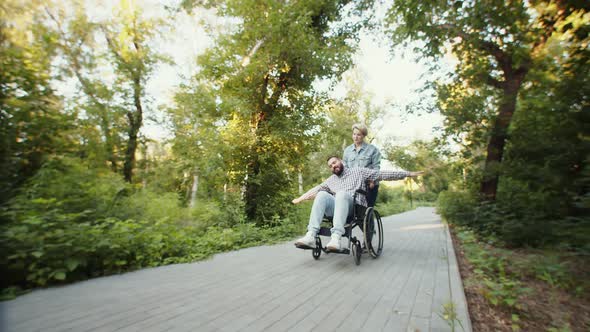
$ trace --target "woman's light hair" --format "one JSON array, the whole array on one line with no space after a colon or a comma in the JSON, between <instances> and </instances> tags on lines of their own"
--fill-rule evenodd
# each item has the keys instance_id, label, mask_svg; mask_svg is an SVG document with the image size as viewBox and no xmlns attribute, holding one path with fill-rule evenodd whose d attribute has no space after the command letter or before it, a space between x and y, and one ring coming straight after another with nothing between
<instances>
[{"instance_id":1,"label":"woman's light hair","mask_svg":"<svg viewBox=\"0 0 590 332\"><path fill-rule=\"evenodd\" d=\"M352 125L352 130L356 129L360 131L363 135L363 136L367 136L368 134L368 129L365 125L360 123L355 123L357 124Z\"/></svg>"}]
</instances>

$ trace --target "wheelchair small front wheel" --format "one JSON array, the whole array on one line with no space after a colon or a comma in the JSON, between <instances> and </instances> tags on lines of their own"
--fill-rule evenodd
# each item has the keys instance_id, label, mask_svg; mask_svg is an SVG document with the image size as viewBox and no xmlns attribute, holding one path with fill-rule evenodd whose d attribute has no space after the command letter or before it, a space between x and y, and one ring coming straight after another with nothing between
<instances>
[{"instance_id":1,"label":"wheelchair small front wheel","mask_svg":"<svg viewBox=\"0 0 590 332\"><path fill-rule=\"evenodd\" d=\"M312 250L312 255L315 260L318 260L321 254L322 248L321 240L320 239L318 235L316 238L315 244L315 248L313 249Z\"/></svg>"},{"instance_id":2,"label":"wheelchair small front wheel","mask_svg":"<svg viewBox=\"0 0 590 332\"><path fill-rule=\"evenodd\" d=\"M356 265L360 265L361 259L362 250L361 246L360 241L356 240L352 245L352 254Z\"/></svg>"}]
</instances>

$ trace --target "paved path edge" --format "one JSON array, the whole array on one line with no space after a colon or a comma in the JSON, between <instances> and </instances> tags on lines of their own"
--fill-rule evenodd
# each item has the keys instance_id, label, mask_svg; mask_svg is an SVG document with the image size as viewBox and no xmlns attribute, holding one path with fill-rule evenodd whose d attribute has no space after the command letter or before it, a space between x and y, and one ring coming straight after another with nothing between
<instances>
[{"instance_id":1,"label":"paved path edge","mask_svg":"<svg viewBox=\"0 0 590 332\"><path fill-rule=\"evenodd\" d=\"M456 306L457 316L458 319L461 323L464 331L472 331L472 327L467 302L463 285L453 244L448 225L447 223L441 220L441 222L444 226L446 235L447 253L449 268L449 277L451 293L451 299Z\"/></svg>"}]
</instances>

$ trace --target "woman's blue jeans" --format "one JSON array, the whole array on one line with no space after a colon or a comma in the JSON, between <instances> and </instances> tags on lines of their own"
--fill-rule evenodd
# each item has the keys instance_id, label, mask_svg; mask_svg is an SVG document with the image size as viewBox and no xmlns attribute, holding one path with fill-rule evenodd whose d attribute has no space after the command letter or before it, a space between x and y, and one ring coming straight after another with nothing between
<instances>
[{"instance_id":1,"label":"woman's blue jeans","mask_svg":"<svg viewBox=\"0 0 590 332\"><path fill-rule=\"evenodd\" d=\"M329 217L333 217L333 227L330 233L342 236L345 232L344 226L348 217L353 212L353 197L349 194L345 192L339 192L334 196L325 191L321 191L317 193L313 203L308 226L308 231L312 232L316 234L319 232L321 223L324 216Z\"/></svg>"}]
</instances>

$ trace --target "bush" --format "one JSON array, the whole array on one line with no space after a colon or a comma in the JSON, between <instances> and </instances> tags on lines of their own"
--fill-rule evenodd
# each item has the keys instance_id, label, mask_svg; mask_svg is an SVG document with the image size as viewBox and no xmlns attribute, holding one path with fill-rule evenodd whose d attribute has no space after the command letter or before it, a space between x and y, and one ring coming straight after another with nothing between
<instances>
[{"instance_id":1,"label":"bush","mask_svg":"<svg viewBox=\"0 0 590 332\"><path fill-rule=\"evenodd\" d=\"M437 212L444 218L458 225L469 225L474 218L475 214L475 208L477 201L469 192L461 191L456 192L452 191L444 191L439 194L437 202Z\"/></svg>"},{"instance_id":2,"label":"bush","mask_svg":"<svg viewBox=\"0 0 590 332\"><path fill-rule=\"evenodd\" d=\"M183 226L164 220L155 223L111 218L92 223L78 223L64 215L48 214L44 217L30 218L4 228L1 235L3 251L7 253L0 262L4 278L2 287L17 286L23 289L73 281L132 270L144 267L187 262L206 258L215 253L292 238L296 235L304 232L307 220L284 219L279 227L258 227L253 224L240 224L230 228L211 226L204 231L199 227Z\"/></svg>"},{"instance_id":3,"label":"bush","mask_svg":"<svg viewBox=\"0 0 590 332\"><path fill-rule=\"evenodd\" d=\"M391 215L404 212L420 206L431 206L433 201L435 201L437 194L428 192L407 191L404 187L396 187L380 186L377 198L376 208L382 216Z\"/></svg>"},{"instance_id":4,"label":"bush","mask_svg":"<svg viewBox=\"0 0 590 332\"><path fill-rule=\"evenodd\" d=\"M554 210L540 205L539 202L543 202L543 193L539 194L532 192L527 195L523 192L510 194L509 199L505 197L494 202L478 202L474 195L467 192L455 192L447 191L440 194L437 203L437 212L452 224L466 226L481 235L496 237L507 245L513 247L532 247L557 246L588 252L590 248L590 217L559 217Z\"/></svg>"},{"instance_id":5,"label":"bush","mask_svg":"<svg viewBox=\"0 0 590 332\"><path fill-rule=\"evenodd\" d=\"M415 203L422 205L425 205L429 203L435 203L438 198L438 194L430 191L423 192L419 191L405 191L404 194L405 199L409 201L410 200Z\"/></svg>"},{"instance_id":6,"label":"bush","mask_svg":"<svg viewBox=\"0 0 590 332\"><path fill-rule=\"evenodd\" d=\"M33 215L57 210L67 214L77 214L85 220L89 220L110 213L117 199L130 191L131 187L119 176L107 170L97 169L90 169L76 159L70 158L56 158L45 163L35 176L29 179L19 191L16 196L9 201L2 216L2 220L12 219L17 220Z\"/></svg>"},{"instance_id":7,"label":"bush","mask_svg":"<svg viewBox=\"0 0 590 332\"><path fill-rule=\"evenodd\" d=\"M0 271L5 295L12 295L17 288L25 289L69 282L152 266L193 261L206 258L219 252L288 239L305 232L309 213L309 206L290 207L290 216L279 220L275 215L271 226L258 227L245 221L239 197L229 195L224 204L199 199L194 209L182 208L175 194L156 194L144 189L133 192L133 188L111 173L97 170L90 170L76 160L61 159L46 164L42 170L24 186L20 194L1 210L0 249L4 254L0 259Z\"/></svg>"},{"instance_id":8,"label":"bush","mask_svg":"<svg viewBox=\"0 0 590 332\"><path fill-rule=\"evenodd\" d=\"M515 205L503 204L499 202L478 202L474 195L468 192L454 192L448 191L440 193L437 205L437 211L447 220L453 224L469 227L472 230L483 236L496 236L506 243L513 246L533 245L536 246L540 245L550 232L548 229L549 224L539 219L538 214L532 214L525 208L521 206L520 209L515 209Z\"/></svg>"},{"instance_id":9,"label":"bush","mask_svg":"<svg viewBox=\"0 0 590 332\"><path fill-rule=\"evenodd\" d=\"M4 276L9 276L3 281L10 285L17 285L24 288L39 286L66 281L73 281L95 276L114 273L147 266L155 266L164 263L166 259L186 256L191 248L196 234L193 229L180 227L166 222L152 223L110 218L91 223L78 221L70 216L57 213L48 213L43 216L27 218L19 223L14 223L3 229L1 236L4 250L7 254L1 263Z\"/></svg>"},{"instance_id":10,"label":"bush","mask_svg":"<svg viewBox=\"0 0 590 332\"><path fill-rule=\"evenodd\" d=\"M154 222L164 220L180 221L189 219L191 215L189 210L180 206L179 198L176 193L155 193L148 190L141 189L117 199L111 210L109 211L108 215L115 218L123 220L129 219L142 220L150 222Z\"/></svg>"}]
</instances>

